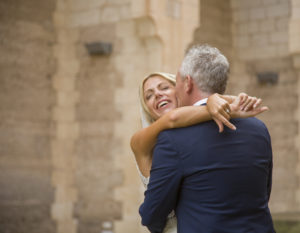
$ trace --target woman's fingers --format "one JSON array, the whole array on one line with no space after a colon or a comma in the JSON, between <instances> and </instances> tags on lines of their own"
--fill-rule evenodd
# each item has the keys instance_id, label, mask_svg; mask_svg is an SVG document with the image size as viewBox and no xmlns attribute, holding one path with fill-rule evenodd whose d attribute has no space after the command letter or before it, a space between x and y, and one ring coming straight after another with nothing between
<instances>
[{"instance_id":1,"label":"woman's fingers","mask_svg":"<svg viewBox=\"0 0 300 233\"><path fill-rule=\"evenodd\" d=\"M233 130L236 130L236 127L231 123L230 123L229 119L224 118L226 117L221 116L220 119L221 122L229 128Z\"/></svg>"},{"instance_id":2,"label":"woman's fingers","mask_svg":"<svg viewBox=\"0 0 300 233\"><path fill-rule=\"evenodd\" d=\"M223 123L219 120L217 118L213 118L213 119L218 126L219 130L219 133L223 132L224 128Z\"/></svg>"},{"instance_id":3,"label":"woman's fingers","mask_svg":"<svg viewBox=\"0 0 300 233\"><path fill-rule=\"evenodd\" d=\"M246 110L251 109L249 108L254 105L252 104L257 100L253 99L256 97L248 97L244 104L243 105L242 109L240 110L248 111Z\"/></svg>"},{"instance_id":4,"label":"woman's fingers","mask_svg":"<svg viewBox=\"0 0 300 233\"><path fill-rule=\"evenodd\" d=\"M224 124L225 125L229 128L233 130L236 130L236 128L232 123L231 124L229 120L230 118L228 119L225 117L221 115L219 115L218 118L214 117L213 118L214 122L215 121L219 128L219 131L220 133L223 132L224 128Z\"/></svg>"},{"instance_id":5,"label":"woman's fingers","mask_svg":"<svg viewBox=\"0 0 300 233\"><path fill-rule=\"evenodd\" d=\"M270 109L266 106L261 107L257 108L251 111L253 111L253 116L255 116L259 114L269 110Z\"/></svg>"},{"instance_id":6,"label":"woman's fingers","mask_svg":"<svg viewBox=\"0 0 300 233\"><path fill-rule=\"evenodd\" d=\"M261 105L262 101L263 100L259 98L259 100L258 98L255 104L254 102L253 108L255 109Z\"/></svg>"},{"instance_id":7,"label":"woman's fingers","mask_svg":"<svg viewBox=\"0 0 300 233\"><path fill-rule=\"evenodd\" d=\"M244 93L240 93L238 96L239 100L239 105L243 105L247 99L248 97L248 95Z\"/></svg>"}]
</instances>

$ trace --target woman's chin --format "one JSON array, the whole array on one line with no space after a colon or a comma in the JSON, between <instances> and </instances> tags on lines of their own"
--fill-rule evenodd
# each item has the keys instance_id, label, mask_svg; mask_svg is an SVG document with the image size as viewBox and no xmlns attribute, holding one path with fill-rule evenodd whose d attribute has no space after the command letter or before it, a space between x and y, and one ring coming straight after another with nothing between
<instances>
[{"instance_id":1,"label":"woman's chin","mask_svg":"<svg viewBox=\"0 0 300 233\"><path fill-rule=\"evenodd\" d=\"M160 113L160 116L162 116L167 113L176 108L170 107L168 108L163 109Z\"/></svg>"}]
</instances>

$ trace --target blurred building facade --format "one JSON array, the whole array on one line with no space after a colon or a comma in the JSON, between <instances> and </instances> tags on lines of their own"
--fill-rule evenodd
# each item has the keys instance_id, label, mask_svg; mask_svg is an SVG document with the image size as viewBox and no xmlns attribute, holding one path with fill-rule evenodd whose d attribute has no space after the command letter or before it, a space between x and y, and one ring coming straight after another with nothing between
<instances>
[{"instance_id":1,"label":"blurred building facade","mask_svg":"<svg viewBox=\"0 0 300 233\"><path fill-rule=\"evenodd\" d=\"M227 93L234 94L245 92L251 95L261 97L271 110L259 116L267 125L271 133L274 155L273 187L270 206L275 219L297 219L300 212L300 63L300 0L103 0L1 0L0 5L0 96L0 232L87 233L101 232L130 233L148 232L140 225L138 209L143 197L143 188L138 176L129 143L131 135L140 128L138 101L138 85L145 75L154 71L176 72L186 49L193 44L207 43L220 49L231 61L231 73ZM91 54L85 45L102 42L111 43L113 50L108 54Z\"/></svg>"}]
</instances>

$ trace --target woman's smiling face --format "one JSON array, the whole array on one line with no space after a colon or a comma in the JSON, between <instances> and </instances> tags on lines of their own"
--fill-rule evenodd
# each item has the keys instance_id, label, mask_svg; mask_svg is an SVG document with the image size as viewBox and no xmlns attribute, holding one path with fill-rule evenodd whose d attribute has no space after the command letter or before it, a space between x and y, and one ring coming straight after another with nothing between
<instances>
[{"instance_id":1,"label":"woman's smiling face","mask_svg":"<svg viewBox=\"0 0 300 233\"><path fill-rule=\"evenodd\" d=\"M173 109L177 108L177 101L175 93L175 87L171 82L160 76L152 76L145 81L143 86L144 94L144 101L149 111L152 118L156 120L166 113Z\"/></svg>"}]
</instances>

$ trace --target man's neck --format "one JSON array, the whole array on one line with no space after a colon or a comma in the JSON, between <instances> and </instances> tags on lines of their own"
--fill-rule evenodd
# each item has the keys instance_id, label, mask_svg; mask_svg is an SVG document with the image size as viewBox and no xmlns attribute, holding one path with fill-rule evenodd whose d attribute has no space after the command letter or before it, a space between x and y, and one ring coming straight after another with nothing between
<instances>
[{"instance_id":1,"label":"man's neck","mask_svg":"<svg viewBox=\"0 0 300 233\"><path fill-rule=\"evenodd\" d=\"M193 105L200 100L207 98L211 95L207 93L200 93L200 91L196 93L192 96L191 96L189 105Z\"/></svg>"}]
</instances>

